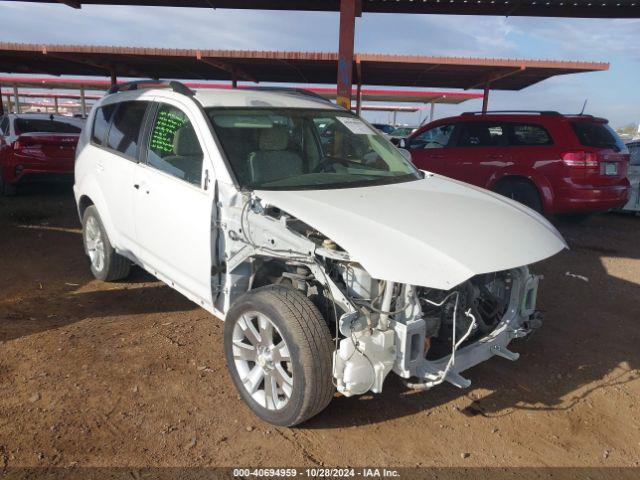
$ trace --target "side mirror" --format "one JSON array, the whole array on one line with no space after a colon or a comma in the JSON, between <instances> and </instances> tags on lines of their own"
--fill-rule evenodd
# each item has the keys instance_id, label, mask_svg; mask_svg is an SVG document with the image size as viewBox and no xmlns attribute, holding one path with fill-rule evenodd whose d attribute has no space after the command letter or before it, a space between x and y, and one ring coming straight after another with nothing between
<instances>
[{"instance_id":1,"label":"side mirror","mask_svg":"<svg viewBox=\"0 0 640 480\"><path fill-rule=\"evenodd\" d=\"M412 161L412 157L410 151L406 149L402 148L398 148L398 149L405 159L409 161Z\"/></svg>"}]
</instances>

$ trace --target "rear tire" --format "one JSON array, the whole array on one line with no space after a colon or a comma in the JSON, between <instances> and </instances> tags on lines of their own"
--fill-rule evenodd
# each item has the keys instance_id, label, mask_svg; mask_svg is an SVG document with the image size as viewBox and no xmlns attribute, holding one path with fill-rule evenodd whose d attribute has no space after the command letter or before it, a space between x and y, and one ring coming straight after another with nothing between
<instances>
[{"instance_id":1,"label":"rear tire","mask_svg":"<svg viewBox=\"0 0 640 480\"><path fill-rule=\"evenodd\" d=\"M91 262L91 269L92 273L96 279L104 281L113 281L123 279L129 275L131 266L131 262L124 257L116 253L109 240L99 215L95 206L91 204L84 212L82 221L83 229L83 240L85 252L89 257Z\"/></svg>"},{"instance_id":2,"label":"rear tire","mask_svg":"<svg viewBox=\"0 0 640 480\"><path fill-rule=\"evenodd\" d=\"M506 197L516 201L530 208L539 213L543 214L543 205L538 190L532 183L527 180L521 179L513 179L501 182L495 189L495 192Z\"/></svg>"},{"instance_id":3,"label":"rear tire","mask_svg":"<svg viewBox=\"0 0 640 480\"><path fill-rule=\"evenodd\" d=\"M321 412L330 403L335 390L332 383L332 358L333 344L326 324L316 306L300 291L277 285L271 285L248 292L236 301L228 313L224 327L224 345L226 361L233 381L240 395L254 413L264 421L280 426L293 426L301 423Z\"/></svg>"}]
</instances>

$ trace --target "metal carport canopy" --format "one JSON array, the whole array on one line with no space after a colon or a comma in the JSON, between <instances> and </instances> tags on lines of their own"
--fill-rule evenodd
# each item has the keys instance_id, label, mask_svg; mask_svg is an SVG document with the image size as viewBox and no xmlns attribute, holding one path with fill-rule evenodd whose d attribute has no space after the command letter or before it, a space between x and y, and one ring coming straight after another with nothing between
<instances>
[{"instance_id":1,"label":"metal carport canopy","mask_svg":"<svg viewBox=\"0 0 640 480\"><path fill-rule=\"evenodd\" d=\"M337 80L338 92L337 102L347 108L351 108L351 90L353 79L355 20L365 12L422 14L488 15L589 18L640 18L640 0L450 0L446 1L438 0L241 0L136 0L129 2L118 0L92 0L88 1L76 0L29 0L38 3L61 3L78 9L85 5L135 5L146 6L250 9L324 11L339 11L339 56ZM490 81L484 84L485 96L483 110L487 109Z\"/></svg>"},{"instance_id":2,"label":"metal carport canopy","mask_svg":"<svg viewBox=\"0 0 640 480\"><path fill-rule=\"evenodd\" d=\"M369 88L361 88L361 101L384 101L401 102L457 104L470 100L482 98L482 94L477 93L452 91L391 89ZM93 78L72 78L17 76L0 76L0 87L16 87L21 88L26 87L42 89L62 89L71 90L82 89L99 91L109 89L111 85L110 81ZM294 88L303 88L328 99L335 99L337 92L335 87L311 87L298 85ZM41 97L57 96L61 98L81 98L82 94L68 93L47 93L34 91L28 92L20 91L18 96ZM188 87L194 89L203 89L230 88L229 84L187 81L183 83ZM96 99L101 97L95 95L85 94L86 99ZM355 99L357 91L354 89L352 95ZM245 88L242 84L239 88Z\"/></svg>"},{"instance_id":3,"label":"metal carport canopy","mask_svg":"<svg viewBox=\"0 0 640 480\"><path fill-rule=\"evenodd\" d=\"M477 0L470 1L460 0L359 0L357 5L359 11L375 13L438 14L520 16L603 18L640 18L640 2L636 0ZM25 0L36 3L61 3L78 9L83 5L129 5L175 7L191 7L229 9L296 10L305 11L340 11L341 0L136 0L132 1L116 0Z\"/></svg>"},{"instance_id":4,"label":"metal carport canopy","mask_svg":"<svg viewBox=\"0 0 640 480\"><path fill-rule=\"evenodd\" d=\"M149 48L76 45L55 45L0 43L0 71L15 73L43 73L57 75L115 75L128 77L165 78L196 80L221 80L238 79L255 82L267 82L335 84L339 54L332 52L247 51ZM608 63L540 60L465 58L402 55L356 54L353 70L359 84L391 86L473 89L482 88L489 82L494 90L519 90L556 75L607 70Z\"/></svg>"}]
</instances>

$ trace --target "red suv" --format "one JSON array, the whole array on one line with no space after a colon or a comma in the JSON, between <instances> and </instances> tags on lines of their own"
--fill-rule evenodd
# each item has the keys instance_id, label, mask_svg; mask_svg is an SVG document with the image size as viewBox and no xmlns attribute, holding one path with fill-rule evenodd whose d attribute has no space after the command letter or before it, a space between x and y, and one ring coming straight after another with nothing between
<instances>
[{"instance_id":1,"label":"red suv","mask_svg":"<svg viewBox=\"0 0 640 480\"><path fill-rule=\"evenodd\" d=\"M399 145L411 151L412 161L419 168L450 177L491 190L516 200L544 214L574 214L577 219L583 214L620 208L626 203L630 186L626 176L629 160L629 153L625 145L605 119L584 115L563 115L556 112L491 112L485 113L468 113L435 121L421 128Z\"/></svg>"},{"instance_id":2,"label":"red suv","mask_svg":"<svg viewBox=\"0 0 640 480\"><path fill-rule=\"evenodd\" d=\"M65 181L72 182L73 178L75 151L83 123L82 119L48 114L7 114L0 117L0 195L14 195L17 186L25 183L36 182Z\"/></svg>"}]
</instances>

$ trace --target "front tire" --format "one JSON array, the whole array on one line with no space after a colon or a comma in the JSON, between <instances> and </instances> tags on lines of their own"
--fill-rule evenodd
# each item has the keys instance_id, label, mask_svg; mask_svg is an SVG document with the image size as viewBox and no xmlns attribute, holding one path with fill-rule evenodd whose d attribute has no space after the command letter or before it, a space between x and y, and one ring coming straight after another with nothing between
<instances>
[{"instance_id":1,"label":"front tire","mask_svg":"<svg viewBox=\"0 0 640 480\"><path fill-rule=\"evenodd\" d=\"M15 196L17 192L17 190L16 186L11 184L4 181L1 175L0 176L0 196Z\"/></svg>"},{"instance_id":2,"label":"front tire","mask_svg":"<svg viewBox=\"0 0 640 480\"><path fill-rule=\"evenodd\" d=\"M508 198L510 198L530 208L539 213L543 214L543 207L539 192L535 186L527 180L514 179L512 180L507 180L501 183L495 188L495 192Z\"/></svg>"},{"instance_id":3,"label":"front tire","mask_svg":"<svg viewBox=\"0 0 640 480\"><path fill-rule=\"evenodd\" d=\"M265 421L278 426L292 426L302 423L322 411L330 402L334 393L332 381L332 357L333 345L327 325L315 305L301 291L277 285L269 285L244 294L231 308L225 321L224 332L224 345L227 364L233 381L242 398L256 415Z\"/></svg>"},{"instance_id":4,"label":"front tire","mask_svg":"<svg viewBox=\"0 0 640 480\"><path fill-rule=\"evenodd\" d=\"M131 264L129 260L118 254L112 246L107 235L102 222L95 206L92 205L87 207L83 215L82 223L83 227L83 238L85 253L89 256L91 263L91 269L92 273L96 279L104 281L113 281L123 279L129 275Z\"/></svg>"}]
</instances>

